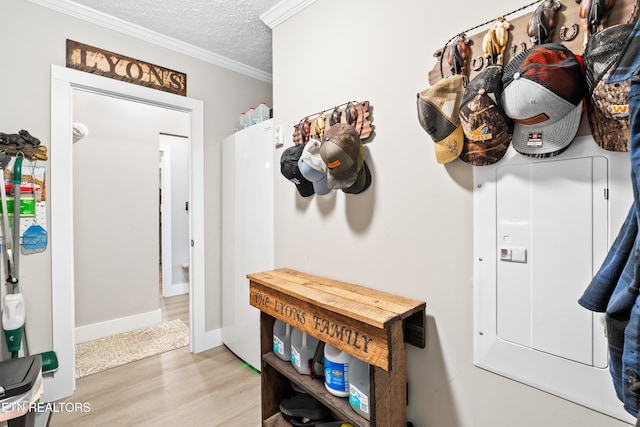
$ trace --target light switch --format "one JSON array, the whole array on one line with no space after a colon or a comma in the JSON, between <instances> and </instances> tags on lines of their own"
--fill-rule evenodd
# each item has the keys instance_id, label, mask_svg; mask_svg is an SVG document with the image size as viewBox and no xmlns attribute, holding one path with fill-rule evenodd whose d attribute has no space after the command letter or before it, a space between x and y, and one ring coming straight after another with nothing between
<instances>
[{"instance_id":1,"label":"light switch","mask_svg":"<svg viewBox=\"0 0 640 427\"><path fill-rule=\"evenodd\" d=\"M283 146L284 142L283 129L283 127L284 126L280 125L275 127L274 132L274 139L275 147L278 148Z\"/></svg>"},{"instance_id":2,"label":"light switch","mask_svg":"<svg viewBox=\"0 0 640 427\"><path fill-rule=\"evenodd\" d=\"M505 261L513 262L526 263L527 261L527 252L526 248L520 247L504 247L500 249L500 260Z\"/></svg>"},{"instance_id":3,"label":"light switch","mask_svg":"<svg viewBox=\"0 0 640 427\"><path fill-rule=\"evenodd\" d=\"M527 262L527 258L526 256L527 252L525 248L512 248L512 261L515 262L520 262L525 263Z\"/></svg>"}]
</instances>

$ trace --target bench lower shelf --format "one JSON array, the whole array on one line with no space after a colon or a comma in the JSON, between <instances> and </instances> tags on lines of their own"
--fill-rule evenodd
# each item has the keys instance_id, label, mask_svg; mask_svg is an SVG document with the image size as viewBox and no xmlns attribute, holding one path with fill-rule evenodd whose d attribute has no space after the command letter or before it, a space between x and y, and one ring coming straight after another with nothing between
<instances>
[{"instance_id":1,"label":"bench lower shelf","mask_svg":"<svg viewBox=\"0 0 640 427\"><path fill-rule=\"evenodd\" d=\"M318 379L313 379L309 376L300 374L297 370L294 369L290 362L284 361L279 358L272 352L263 355L263 369L272 368L310 394L316 399L328 408L337 419L348 421L355 427L370 427L370 422L355 412L351 407L347 397L343 398L337 397L329 393L326 389L322 380ZM272 427L289 426L290 424L283 420L281 414L277 414L262 423L264 427ZM278 416L283 424L278 424Z\"/></svg>"},{"instance_id":2,"label":"bench lower shelf","mask_svg":"<svg viewBox=\"0 0 640 427\"><path fill-rule=\"evenodd\" d=\"M281 413L278 413L263 422L263 427L291 427L291 424L286 421L283 417Z\"/></svg>"}]
</instances>

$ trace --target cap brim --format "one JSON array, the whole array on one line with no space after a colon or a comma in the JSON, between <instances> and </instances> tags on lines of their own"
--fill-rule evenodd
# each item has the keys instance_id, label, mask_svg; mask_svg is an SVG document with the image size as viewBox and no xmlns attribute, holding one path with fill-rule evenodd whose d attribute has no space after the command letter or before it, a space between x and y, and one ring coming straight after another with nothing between
<instances>
[{"instance_id":1,"label":"cap brim","mask_svg":"<svg viewBox=\"0 0 640 427\"><path fill-rule=\"evenodd\" d=\"M314 192L318 195L324 195L329 194L332 190L328 187L326 175L323 179L316 181L313 182L313 184Z\"/></svg>"},{"instance_id":2,"label":"cap brim","mask_svg":"<svg viewBox=\"0 0 640 427\"><path fill-rule=\"evenodd\" d=\"M485 166L494 164L503 158L511 142L511 135L505 132L494 141L488 143L476 142L465 140L464 147L460 156L461 160L473 166Z\"/></svg>"},{"instance_id":3,"label":"cap brim","mask_svg":"<svg viewBox=\"0 0 640 427\"><path fill-rule=\"evenodd\" d=\"M322 195L328 194L331 190L327 184L327 178L326 174L316 169L311 165L309 164L301 157L298 164L298 167L303 177L312 183L313 189L315 194Z\"/></svg>"},{"instance_id":4,"label":"cap brim","mask_svg":"<svg viewBox=\"0 0 640 427\"><path fill-rule=\"evenodd\" d=\"M371 184L372 179L370 171L366 162L366 160L363 164L363 166L358 174L358 178L354 184L350 187L341 190L346 193L353 194L359 194L363 192L368 189Z\"/></svg>"},{"instance_id":5,"label":"cap brim","mask_svg":"<svg viewBox=\"0 0 640 427\"><path fill-rule=\"evenodd\" d=\"M516 122L513 131L512 140L513 148L521 154L533 157L550 157L561 153L566 150L576 136L581 120L584 100L582 100L572 110L561 119L551 124L545 125L525 125Z\"/></svg>"},{"instance_id":6,"label":"cap brim","mask_svg":"<svg viewBox=\"0 0 640 427\"><path fill-rule=\"evenodd\" d=\"M431 137L435 141L441 141L446 138L455 130L459 123L458 115L461 101L463 97L467 78L459 74L455 74L440 80L433 85L417 94L417 109L419 122L423 128Z\"/></svg>"},{"instance_id":7,"label":"cap brim","mask_svg":"<svg viewBox=\"0 0 640 427\"><path fill-rule=\"evenodd\" d=\"M629 152L630 135L629 120L612 118L607 116L591 104L588 108L588 116L590 128L594 139L598 146L607 151L622 152Z\"/></svg>"},{"instance_id":8,"label":"cap brim","mask_svg":"<svg viewBox=\"0 0 640 427\"><path fill-rule=\"evenodd\" d=\"M628 96L630 84L629 80L614 84L606 84L602 79L596 86L593 92L588 98L587 103L587 113L590 129L595 142L602 148L609 151L622 152L629 152L630 134L629 100Z\"/></svg>"},{"instance_id":9,"label":"cap brim","mask_svg":"<svg viewBox=\"0 0 640 427\"><path fill-rule=\"evenodd\" d=\"M417 109L419 122L424 130L430 135L432 139L438 141L442 140L455 130L456 124L444 116L441 111L418 94L417 101Z\"/></svg>"},{"instance_id":10,"label":"cap brim","mask_svg":"<svg viewBox=\"0 0 640 427\"><path fill-rule=\"evenodd\" d=\"M358 157L351 167L339 174L334 173L335 169L327 169L327 184L330 189L344 189L353 186L359 176L359 172L362 168L365 154L364 149L364 145L360 142Z\"/></svg>"},{"instance_id":11,"label":"cap brim","mask_svg":"<svg viewBox=\"0 0 640 427\"><path fill-rule=\"evenodd\" d=\"M308 181L304 181L306 182L302 182L299 184L294 184L299 193L302 197L308 197L314 194L314 188L313 183L312 183Z\"/></svg>"},{"instance_id":12,"label":"cap brim","mask_svg":"<svg viewBox=\"0 0 640 427\"><path fill-rule=\"evenodd\" d=\"M358 177L357 162L352 165L352 166L349 170L341 174L335 174L328 170L327 173L327 184L329 188L334 189L341 189L349 187L354 184Z\"/></svg>"},{"instance_id":13,"label":"cap brim","mask_svg":"<svg viewBox=\"0 0 640 427\"><path fill-rule=\"evenodd\" d=\"M302 157L298 163L298 168L302 176L309 181L313 182L321 180L326 178L326 173L322 172L315 168L310 164L306 162Z\"/></svg>"},{"instance_id":14,"label":"cap brim","mask_svg":"<svg viewBox=\"0 0 640 427\"><path fill-rule=\"evenodd\" d=\"M434 143L436 160L440 164L448 163L458 158L462 151L464 140L464 132L461 124L459 124L455 130L448 136L441 140Z\"/></svg>"}]
</instances>

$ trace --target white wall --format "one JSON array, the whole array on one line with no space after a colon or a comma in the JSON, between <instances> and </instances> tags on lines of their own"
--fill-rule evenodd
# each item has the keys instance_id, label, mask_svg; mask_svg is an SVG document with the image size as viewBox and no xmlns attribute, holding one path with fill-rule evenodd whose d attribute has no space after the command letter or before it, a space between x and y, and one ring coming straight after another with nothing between
<instances>
[{"instance_id":1,"label":"white wall","mask_svg":"<svg viewBox=\"0 0 640 427\"><path fill-rule=\"evenodd\" d=\"M402 0L398 2L320 0L274 28L274 125L283 124L287 138L301 118L349 100L371 101L376 137L366 145L366 158L373 176L373 184L364 194L349 195L339 192L329 197L299 198L292 184L276 172L275 186L275 231L276 267L288 267L395 293L427 301L427 346L424 351L408 345L409 419L421 427L522 427L555 426L620 427L627 424L549 394L473 366L473 239L472 168L459 160L447 165L436 164L432 142L417 121L416 93L429 86L427 74L436 64L433 53L459 32L522 6L500 0L444 2ZM283 148L275 151L277 159L292 142L289 138Z\"/></svg>"},{"instance_id":2,"label":"white wall","mask_svg":"<svg viewBox=\"0 0 640 427\"><path fill-rule=\"evenodd\" d=\"M178 52L36 5L25 0L5 0L0 3L0 13L4 23L0 27L0 38L2 42L2 55L10 65L0 67L0 79L6 83L0 86L0 131L10 133L24 128L42 140L42 144L48 146L50 135L50 64L65 66L67 38L186 73L187 77L187 96L204 101L205 121L205 211L207 218L205 229L206 285L206 330L211 331L221 327L220 291L221 189L221 142L232 130L239 113L263 100L271 105L271 84L223 68ZM25 293L31 350L35 352L51 349L51 278L50 251L25 257L21 264L21 290ZM50 162L42 162L48 168Z\"/></svg>"}]
</instances>

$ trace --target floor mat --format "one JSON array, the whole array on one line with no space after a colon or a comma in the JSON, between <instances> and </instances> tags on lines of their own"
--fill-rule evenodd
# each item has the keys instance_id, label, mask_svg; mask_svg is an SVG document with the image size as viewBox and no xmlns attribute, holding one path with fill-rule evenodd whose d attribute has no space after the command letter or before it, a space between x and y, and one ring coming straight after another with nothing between
<instances>
[{"instance_id":1,"label":"floor mat","mask_svg":"<svg viewBox=\"0 0 640 427\"><path fill-rule=\"evenodd\" d=\"M179 319L162 323L153 326L119 334L92 341L76 344L76 375L77 379L138 360L172 350L186 346L189 342L189 328Z\"/></svg>"}]
</instances>

